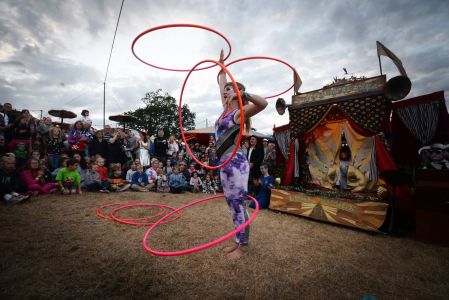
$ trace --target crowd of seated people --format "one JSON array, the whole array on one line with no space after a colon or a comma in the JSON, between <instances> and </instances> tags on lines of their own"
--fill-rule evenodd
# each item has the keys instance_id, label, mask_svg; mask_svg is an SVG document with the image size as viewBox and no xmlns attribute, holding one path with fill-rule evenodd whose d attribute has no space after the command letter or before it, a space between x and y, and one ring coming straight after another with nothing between
<instances>
[{"instance_id":1,"label":"crowd of seated people","mask_svg":"<svg viewBox=\"0 0 449 300\"><path fill-rule=\"evenodd\" d=\"M215 194L222 191L218 171L209 170L196 163L188 153L182 139L172 135L167 136L163 130L159 129L153 138L149 133L130 130L115 129L108 126L101 130L93 130L88 110L83 110L80 119L74 121L70 128L61 128L59 124L53 123L51 117L45 117L40 120L32 116L28 110L16 111L9 102L0 106L0 180L1 200L12 203L19 202L31 196L50 193L72 194L76 193L80 194L84 191L105 193L133 191L138 192L179 193L188 192ZM211 136L208 144L193 143L189 145L193 153L203 164L214 166L218 164L215 146L215 138ZM243 148L248 147L249 143L242 143Z\"/></svg>"}]
</instances>

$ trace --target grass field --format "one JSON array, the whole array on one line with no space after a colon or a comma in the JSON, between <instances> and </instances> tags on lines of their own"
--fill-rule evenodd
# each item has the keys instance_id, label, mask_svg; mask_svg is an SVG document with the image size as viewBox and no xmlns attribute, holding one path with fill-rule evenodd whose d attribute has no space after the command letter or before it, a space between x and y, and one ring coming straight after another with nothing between
<instances>
[{"instance_id":1,"label":"grass field","mask_svg":"<svg viewBox=\"0 0 449 300\"><path fill-rule=\"evenodd\" d=\"M136 202L161 203L177 207L205 196L201 194L178 195L150 193L132 193L100 194L86 193L82 195L65 196L55 195L35 197L22 204L0 207L0 299L238 299L360 299L365 295L373 295L379 299L447 299L449 295L449 248L434 246L408 239L369 233L266 210L261 212L252 225L250 251L238 261L230 262L221 250L221 245L193 254L177 257L156 257L144 251L141 242L148 227L133 227L101 219L94 212L100 205L118 202ZM230 217L223 199L216 199L187 209L178 221L159 226L149 240L149 245L160 250L177 250L208 242L232 230ZM122 211L119 216L139 216L156 214L157 208Z\"/></svg>"}]
</instances>

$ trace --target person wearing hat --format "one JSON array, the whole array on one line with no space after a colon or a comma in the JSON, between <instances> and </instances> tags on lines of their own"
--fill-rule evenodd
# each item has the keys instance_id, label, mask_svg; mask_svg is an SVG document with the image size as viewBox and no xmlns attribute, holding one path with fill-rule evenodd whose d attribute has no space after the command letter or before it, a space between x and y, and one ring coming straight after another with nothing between
<instances>
[{"instance_id":1,"label":"person wearing hat","mask_svg":"<svg viewBox=\"0 0 449 300\"><path fill-rule=\"evenodd\" d=\"M273 172L273 168L276 161L276 156L275 145L273 142L269 142L267 143L267 147L266 151L264 148L264 158L263 163L268 166L270 172Z\"/></svg>"},{"instance_id":2,"label":"person wearing hat","mask_svg":"<svg viewBox=\"0 0 449 300\"><path fill-rule=\"evenodd\" d=\"M265 159L268 149L268 139L264 138L262 141L262 144L264 152L264 157Z\"/></svg>"},{"instance_id":3,"label":"person wearing hat","mask_svg":"<svg viewBox=\"0 0 449 300\"><path fill-rule=\"evenodd\" d=\"M442 170L446 169L446 166L444 160L444 152L445 148L443 144L439 143L435 143L430 146L430 169L438 170Z\"/></svg>"}]
</instances>

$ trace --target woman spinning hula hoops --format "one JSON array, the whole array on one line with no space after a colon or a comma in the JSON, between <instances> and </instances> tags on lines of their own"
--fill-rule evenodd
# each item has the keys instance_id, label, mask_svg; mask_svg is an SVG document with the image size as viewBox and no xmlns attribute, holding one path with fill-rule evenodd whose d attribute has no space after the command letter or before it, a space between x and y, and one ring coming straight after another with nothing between
<instances>
[{"instance_id":1,"label":"woman spinning hula hoops","mask_svg":"<svg viewBox=\"0 0 449 300\"><path fill-rule=\"evenodd\" d=\"M249 164L246 157L240 149L239 149L229 163L222 168L220 172L220 178L224 193L232 218L234 227L237 228L243 224L248 218L248 214L246 208L246 200L249 172ZM235 141L239 131L240 125L240 113L237 95L232 83L226 81L226 73L222 70L219 74L219 85L222 103L224 111L215 124L215 135L217 143L217 154L220 163L224 162L233 152L235 145ZM260 96L246 93L243 84L237 83L240 93L242 97L246 131L249 132L251 127L250 117L255 115L264 109L267 105L267 101ZM249 226L236 235L235 245L223 248L227 254L229 259L236 260L246 253L249 240ZM220 61L222 64L224 55L222 50L220 54Z\"/></svg>"}]
</instances>

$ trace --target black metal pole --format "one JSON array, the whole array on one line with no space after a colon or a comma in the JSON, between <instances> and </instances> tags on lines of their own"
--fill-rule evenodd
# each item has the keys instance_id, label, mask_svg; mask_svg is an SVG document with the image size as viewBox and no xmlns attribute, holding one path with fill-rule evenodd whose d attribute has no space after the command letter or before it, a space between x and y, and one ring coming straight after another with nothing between
<instances>
[{"instance_id":1,"label":"black metal pole","mask_svg":"<svg viewBox=\"0 0 449 300\"><path fill-rule=\"evenodd\" d=\"M382 68L380 56L378 54L378 58L380 70L380 75L384 75L382 73Z\"/></svg>"},{"instance_id":2,"label":"black metal pole","mask_svg":"<svg viewBox=\"0 0 449 300\"><path fill-rule=\"evenodd\" d=\"M105 96L106 80L104 83L104 93L103 97L104 95L103 100L103 130L105 127Z\"/></svg>"}]
</instances>

